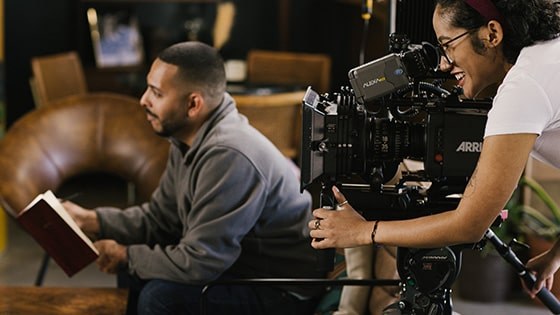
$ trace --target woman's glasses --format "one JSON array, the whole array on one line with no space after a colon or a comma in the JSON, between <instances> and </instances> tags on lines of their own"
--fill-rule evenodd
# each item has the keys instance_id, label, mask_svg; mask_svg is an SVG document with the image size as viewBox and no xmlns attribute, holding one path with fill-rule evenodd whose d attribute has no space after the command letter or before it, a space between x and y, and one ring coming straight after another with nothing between
<instances>
[{"instance_id":1,"label":"woman's glasses","mask_svg":"<svg viewBox=\"0 0 560 315\"><path fill-rule=\"evenodd\" d=\"M449 45L454 42L465 36L475 30L471 29L466 31L451 39L443 43L438 44L437 47L439 51L441 56L443 56L448 64L453 64L453 60L448 56L446 51L447 51Z\"/></svg>"}]
</instances>

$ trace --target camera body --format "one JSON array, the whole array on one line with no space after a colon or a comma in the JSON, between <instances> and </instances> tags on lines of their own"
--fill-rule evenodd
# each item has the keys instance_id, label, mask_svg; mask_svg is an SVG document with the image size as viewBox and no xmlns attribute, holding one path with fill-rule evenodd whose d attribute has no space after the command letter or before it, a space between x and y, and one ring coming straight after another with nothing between
<instances>
[{"instance_id":1,"label":"camera body","mask_svg":"<svg viewBox=\"0 0 560 315\"><path fill-rule=\"evenodd\" d=\"M462 193L476 165L482 146L483 133L488 111L492 105L490 100L477 101L461 99L459 88L449 90L443 87L445 75L437 71L439 56L435 47L425 43L421 45L409 45L405 43L399 51L350 70L348 74L351 87L341 87L339 91L320 95L309 87L303 100L303 117L301 171L301 190L315 182L320 182L322 187L337 185L350 200L355 209L359 209L367 219L403 219L451 209L460 200L454 195ZM424 169L414 171L402 170L404 160L420 161Z\"/></svg>"}]
</instances>

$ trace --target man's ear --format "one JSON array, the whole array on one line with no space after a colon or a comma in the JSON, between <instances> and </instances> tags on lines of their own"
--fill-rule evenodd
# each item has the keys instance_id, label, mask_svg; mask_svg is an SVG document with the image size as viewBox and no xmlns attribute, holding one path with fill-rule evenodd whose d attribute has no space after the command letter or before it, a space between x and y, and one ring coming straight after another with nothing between
<instances>
[{"instance_id":1,"label":"man's ear","mask_svg":"<svg viewBox=\"0 0 560 315\"><path fill-rule=\"evenodd\" d=\"M486 33L484 38L490 47L496 47L500 44L502 43L503 37L503 30L502 26L499 22L495 20L490 20L492 21L489 21L486 27L485 32Z\"/></svg>"},{"instance_id":2,"label":"man's ear","mask_svg":"<svg viewBox=\"0 0 560 315\"><path fill-rule=\"evenodd\" d=\"M202 113L205 105L204 103L204 99L200 93L196 92L193 92L189 94L186 101L187 103L187 113L188 117L196 117Z\"/></svg>"}]
</instances>

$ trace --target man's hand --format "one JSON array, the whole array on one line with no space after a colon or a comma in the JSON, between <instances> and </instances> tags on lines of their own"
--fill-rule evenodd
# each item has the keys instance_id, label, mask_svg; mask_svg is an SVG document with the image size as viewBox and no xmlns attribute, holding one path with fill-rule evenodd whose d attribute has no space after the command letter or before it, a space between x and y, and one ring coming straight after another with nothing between
<instances>
[{"instance_id":1,"label":"man's hand","mask_svg":"<svg viewBox=\"0 0 560 315\"><path fill-rule=\"evenodd\" d=\"M95 240L99 231L99 224L96 212L92 210L83 208L78 205L74 203L69 201L62 202L62 204L67 211L71 216L77 224L84 232L89 238Z\"/></svg>"},{"instance_id":2,"label":"man's hand","mask_svg":"<svg viewBox=\"0 0 560 315\"><path fill-rule=\"evenodd\" d=\"M114 274L118 271L123 269L127 266L128 260L127 251L125 246L119 244L113 240L101 240L94 243L99 252L99 256L96 262L100 270L107 273Z\"/></svg>"}]
</instances>

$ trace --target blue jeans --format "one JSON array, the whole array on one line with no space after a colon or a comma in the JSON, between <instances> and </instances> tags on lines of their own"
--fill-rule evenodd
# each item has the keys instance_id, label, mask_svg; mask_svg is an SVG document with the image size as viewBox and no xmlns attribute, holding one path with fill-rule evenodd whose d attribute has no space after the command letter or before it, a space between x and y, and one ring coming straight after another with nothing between
<instances>
[{"instance_id":1,"label":"blue jeans","mask_svg":"<svg viewBox=\"0 0 560 315\"><path fill-rule=\"evenodd\" d=\"M313 313L317 300L313 299L301 300L281 289L260 285L256 286L244 285L225 286L219 285L210 288L206 296L206 314L200 312L201 307L200 303L201 293L203 287L156 279L147 281L132 279L130 284L127 311L127 315L159 315L170 314L177 315L181 314L188 315L241 314L248 315L279 315L294 314L309 315Z\"/></svg>"}]
</instances>

